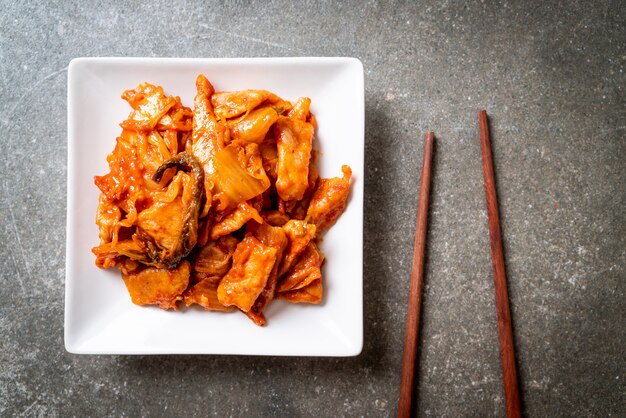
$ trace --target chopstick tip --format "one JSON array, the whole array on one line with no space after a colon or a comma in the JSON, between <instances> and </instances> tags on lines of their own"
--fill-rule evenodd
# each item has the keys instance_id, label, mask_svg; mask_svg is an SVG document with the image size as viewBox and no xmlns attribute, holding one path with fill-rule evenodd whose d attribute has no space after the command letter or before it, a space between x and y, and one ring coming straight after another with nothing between
<instances>
[{"instance_id":1,"label":"chopstick tip","mask_svg":"<svg viewBox=\"0 0 626 418\"><path fill-rule=\"evenodd\" d=\"M489 118L487 113L486 110L483 109L478 112L478 118L479 124L482 128L484 125L484 129L486 129L488 122Z\"/></svg>"}]
</instances>

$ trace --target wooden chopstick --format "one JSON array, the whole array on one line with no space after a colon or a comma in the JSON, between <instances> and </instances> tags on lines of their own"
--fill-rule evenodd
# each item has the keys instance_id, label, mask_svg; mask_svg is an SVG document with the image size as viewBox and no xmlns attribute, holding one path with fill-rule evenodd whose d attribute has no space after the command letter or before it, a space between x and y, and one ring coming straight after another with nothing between
<instances>
[{"instance_id":1,"label":"wooden chopstick","mask_svg":"<svg viewBox=\"0 0 626 418\"><path fill-rule=\"evenodd\" d=\"M412 269L410 283L408 310L404 347L398 414L398 418L406 418L411 417L413 396L415 381L415 371L423 282L425 245L430 188L431 167L434 139L434 132L427 132L425 138L422 170L416 224Z\"/></svg>"},{"instance_id":2,"label":"wooden chopstick","mask_svg":"<svg viewBox=\"0 0 626 418\"><path fill-rule=\"evenodd\" d=\"M491 147L487 114L485 110L481 110L478 114L481 147L482 153L484 178L488 215L489 230L491 243L492 263L494 275L494 282L500 344L500 350L503 374L504 389L507 417L521 417L520 395L518 386L513 335L507 289L507 285L497 200Z\"/></svg>"}]
</instances>

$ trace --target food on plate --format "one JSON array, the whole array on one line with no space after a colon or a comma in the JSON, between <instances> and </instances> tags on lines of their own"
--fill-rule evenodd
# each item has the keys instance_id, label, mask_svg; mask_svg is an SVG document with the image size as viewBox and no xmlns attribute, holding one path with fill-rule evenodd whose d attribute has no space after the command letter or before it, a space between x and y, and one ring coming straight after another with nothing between
<instances>
[{"instance_id":1,"label":"food on plate","mask_svg":"<svg viewBox=\"0 0 626 418\"><path fill-rule=\"evenodd\" d=\"M349 166L342 166L342 177L321 179L315 166L319 154L312 148L317 122L310 110L312 100L303 97L292 103L264 89L217 93L205 75L198 75L193 110L183 105L179 97L167 95L162 87L144 83L121 94L132 109L127 119L120 124L122 131L108 157L109 173L94 178L101 192L96 213L100 244L92 250L99 268L119 267L133 303L177 310L181 306L198 305L209 311L243 311L257 326L266 324L264 312L271 300L280 299L295 303L320 303L323 296L322 265L326 259L318 247L320 235L334 224L347 205L352 173Z\"/></svg>"}]
</instances>

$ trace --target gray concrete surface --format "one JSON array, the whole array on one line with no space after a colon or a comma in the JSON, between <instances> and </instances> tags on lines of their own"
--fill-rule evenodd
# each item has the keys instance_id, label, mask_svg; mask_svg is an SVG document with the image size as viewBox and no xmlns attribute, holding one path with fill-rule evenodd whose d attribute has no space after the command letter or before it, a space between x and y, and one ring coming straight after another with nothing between
<instances>
[{"instance_id":1,"label":"gray concrete surface","mask_svg":"<svg viewBox=\"0 0 626 418\"><path fill-rule=\"evenodd\" d=\"M0 274L0 416L321 416L394 416L396 411L423 133L429 128L437 134L417 400L419 416L504 416L504 408L476 112L484 106L492 117L492 134L524 409L528 416L626 416L626 110L624 100L626 46L626 3L619 1L397 2L292 3L279 1L197 2L88 2L84 4L1 1L0 6L0 142L3 152L0 201ZM365 343L362 355L349 359L204 356L78 356L65 353L63 341L66 162L66 69L71 58L81 56L237 57L242 56L356 56L364 63L366 88Z\"/></svg>"}]
</instances>

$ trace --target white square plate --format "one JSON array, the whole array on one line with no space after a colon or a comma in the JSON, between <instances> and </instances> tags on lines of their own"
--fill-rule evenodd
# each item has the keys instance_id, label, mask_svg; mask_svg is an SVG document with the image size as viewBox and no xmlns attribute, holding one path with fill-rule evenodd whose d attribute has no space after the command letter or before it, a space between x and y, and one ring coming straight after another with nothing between
<instances>
[{"instance_id":1,"label":"white square plate","mask_svg":"<svg viewBox=\"0 0 626 418\"><path fill-rule=\"evenodd\" d=\"M68 352L86 354L224 354L322 356L354 356L361 352L363 341L362 278L364 155L364 91L363 68L359 60L351 58L262 58L240 59L112 58L77 58L70 63L68 74L68 182L65 317L65 346ZM281 300L272 301L266 310L267 326L257 327L243 314L209 312L194 307L175 312L133 305L118 269L100 270L95 265L91 248L99 244L95 216L99 192L93 181L94 176L108 173L106 157L112 150L121 129L118 124L128 116L131 108L119 97L124 90L133 88L144 81L163 86L167 94L180 96L184 104L192 108L195 91L195 79L199 73L205 74L218 91L248 89L267 89L288 100L306 96L312 99L312 110L318 122L317 147L322 153L318 166L322 177L341 176L341 164L352 166L353 183L346 211L324 237L321 248L327 258L324 269L324 299L320 305L291 304Z\"/></svg>"}]
</instances>

